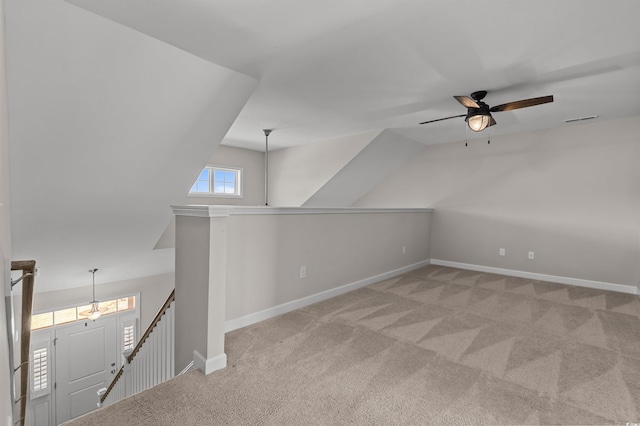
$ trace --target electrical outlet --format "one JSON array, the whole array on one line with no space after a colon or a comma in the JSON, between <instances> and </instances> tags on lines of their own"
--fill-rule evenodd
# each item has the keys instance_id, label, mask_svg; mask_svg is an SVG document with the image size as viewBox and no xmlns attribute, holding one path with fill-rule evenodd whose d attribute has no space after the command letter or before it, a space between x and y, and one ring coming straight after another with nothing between
<instances>
[{"instance_id":1,"label":"electrical outlet","mask_svg":"<svg viewBox=\"0 0 640 426\"><path fill-rule=\"evenodd\" d=\"M301 266L300 269L300 277L301 279L306 278L307 270L306 271L306 266Z\"/></svg>"},{"instance_id":2,"label":"electrical outlet","mask_svg":"<svg viewBox=\"0 0 640 426\"><path fill-rule=\"evenodd\" d=\"M506 252L505 248L500 248L499 251L499 256L506 256Z\"/></svg>"},{"instance_id":3,"label":"electrical outlet","mask_svg":"<svg viewBox=\"0 0 640 426\"><path fill-rule=\"evenodd\" d=\"M533 260L534 258L534 253L533 251L529 251L528 254L528 258L529 260Z\"/></svg>"},{"instance_id":4,"label":"electrical outlet","mask_svg":"<svg viewBox=\"0 0 640 426\"><path fill-rule=\"evenodd\" d=\"M403 246L402 249L402 254L406 254L406 246Z\"/></svg>"}]
</instances>

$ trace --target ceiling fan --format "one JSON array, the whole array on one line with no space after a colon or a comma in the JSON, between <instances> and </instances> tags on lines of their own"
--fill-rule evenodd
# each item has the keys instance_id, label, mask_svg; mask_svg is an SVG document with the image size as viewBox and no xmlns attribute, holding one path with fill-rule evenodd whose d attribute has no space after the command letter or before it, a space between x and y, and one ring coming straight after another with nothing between
<instances>
[{"instance_id":1,"label":"ceiling fan","mask_svg":"<svg viewBox=\"0 0 640 426\"><path fill-rule=\"evenodd\" d=\"M470 97L466 96L453 96L457 101L468 109L466 114L457 115L423 122L419 124L431 123L455 118L464 117L470 129L476 132L480 132L486 128L497 124L491 113L496 112L508 111L542 104L546 103L553 102L553 95L510 102L492 107L483 102L482 99L487 95L487 91L477 91L470 94Z\"/></svg>"}]
</instances>

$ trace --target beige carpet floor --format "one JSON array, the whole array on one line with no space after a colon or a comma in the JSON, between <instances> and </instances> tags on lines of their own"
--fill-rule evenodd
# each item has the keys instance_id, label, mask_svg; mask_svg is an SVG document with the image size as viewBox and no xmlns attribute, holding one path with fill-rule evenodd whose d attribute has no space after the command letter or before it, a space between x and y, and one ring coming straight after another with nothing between
<instances>
[{"instance_id":1,"label":"beige carpet floor","mask_svg":"<svg viewBox=\"0 0 640 426\"><path fill-rule=\"evenodd\" d=\"M640 421L640 300L632 295L435 266L430 266L227 334L228 367L205 377L196 370L135 396L72 421L71 425L368 425L376 425L585 424L623 424Z\"/></svg>"}]
</instances>

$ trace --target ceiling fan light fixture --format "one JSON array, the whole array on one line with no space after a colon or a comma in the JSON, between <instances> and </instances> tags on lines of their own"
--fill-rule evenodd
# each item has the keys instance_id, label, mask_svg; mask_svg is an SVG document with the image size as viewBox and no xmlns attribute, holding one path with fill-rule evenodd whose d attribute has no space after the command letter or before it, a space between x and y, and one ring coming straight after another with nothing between
<instances>
[{"instance_id":1,"label":"ceiling fan light fixture","mask_svg":"<svg viewBox=\"0 0 640 426\"><path fill-rule=\"evenodd\" d=\"M490 114L483 114L481 113L467 117L467 122L470 129L475 132L479 132L483 130L488 126L490 122L491 116Z\"/></svg>"},{"instance_id":2,"label":"ceiling fan light fixture","mask_svg":"<svg viewBox=\"0 0 640 426\"><path fill-rule=\"evenodd\" d=\"M470 129L475 132L480 132L486 128L497 124L491 113L495 112L510 111L548 103L554 101L553 95L514 101L491 107L482 101L487 94L487 90L473 92L470 96L454 96L454 99L462 105L467 108L467 113L459 115L421 122L420 124L427 124L460 117L464 117Z\"/></svg>"}]
</instances>

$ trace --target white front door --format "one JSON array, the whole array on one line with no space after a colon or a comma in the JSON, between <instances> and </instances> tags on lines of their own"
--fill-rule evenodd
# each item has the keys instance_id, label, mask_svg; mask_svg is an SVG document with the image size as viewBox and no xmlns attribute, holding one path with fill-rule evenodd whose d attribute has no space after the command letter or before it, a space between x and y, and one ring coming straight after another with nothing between
<instances>
[{"instance_id":1,"label":"white front door","mask_svg":"<svg viewBox=\"0 0 640 426\"><path fill-rule=\"evenodd\" d=\"M117 359L117 343L116 336L117 320L116 316L108 316L95 321L89 320L82 321L68 327L61 327L55 331L56 343L56 420L58 424L82 415L97 408L98 397L97 392L100 388L108 386L115 375Z\"/></svg>"}]
</instances>

